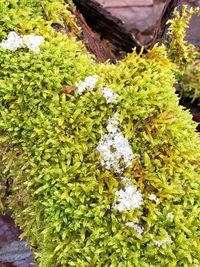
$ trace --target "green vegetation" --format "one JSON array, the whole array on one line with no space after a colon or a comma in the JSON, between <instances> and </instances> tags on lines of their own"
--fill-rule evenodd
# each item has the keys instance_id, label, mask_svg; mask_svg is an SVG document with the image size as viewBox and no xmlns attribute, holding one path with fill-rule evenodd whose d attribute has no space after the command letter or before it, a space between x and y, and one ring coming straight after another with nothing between
<instances>
[{"instance_id":1,"label":"green vegetation","mask_svg":"<svg viewBox=\"0 0 200 267\"><path fill-rule=\"evenodd\" d=\"M192 99L190 100L200 99L200 52L198 48L193 45L188 43L185 39L186 34L186 30L189 26L190 19L193 14L198 14L200 10L197 8L188 10L184 5L181 12L175 11L174 14L174 18L168 22L170 24L169 31L169 36L171 40L168 51L169 56L171 60L175 63L177 67L176 74L176 79L177 83L180 87L182 97L188 97Z\"/></svg>"},{"instance_id":2,"label":"green vegetation","mask_svg":"<svg viewBox=\"0 0 200 267\"><path fill-rule=\"evenodd\" d=\"M9 183L9 196L2 194L2 209L10 208L17 223L23 229L35 254L38 265L42 267L74 266L87 267L147 267L200 266L199 232L200 200L199 196L200 184L200 142L189 112L178 105L178 100L173 88L175 66L167 59L166 47L155 47L145 55L133 53L115 65L109 63L99 64L73 36L69 37L53 30L52 23L59 23L67 25L75 25L75 23L64 2L56 0L50 1L4 0L0 5L1 40L6 38L10 30L22 35L33 33L41 35L46 39L40 46L40 53L36 54L26 48L20 48L15 51L11 51L0 48L0 140L1 160L0 164L2 189ZM118 115L120 131L129 143L134 155L131 165L125 167L122 158L120 163L123 173L116 172L114 168L106 169L102 164L102 157L97 148L102 138L108 134L108 120L114 113ZM116 193L125 189L122 177L127 177L142 195L143 203L134 209L120 211L112 205L117 201ZM86 77L98 75L99 79L92 91L86 90L81 94L77 92ZM109 88L118 95L115 101L107 102L99 87ZM143 228L142 234L126 224L131 222ZM74 89L67 93L62 89L70 86ZM49 22L45 19L48 12Z\"/></svg>"}]
</instances>

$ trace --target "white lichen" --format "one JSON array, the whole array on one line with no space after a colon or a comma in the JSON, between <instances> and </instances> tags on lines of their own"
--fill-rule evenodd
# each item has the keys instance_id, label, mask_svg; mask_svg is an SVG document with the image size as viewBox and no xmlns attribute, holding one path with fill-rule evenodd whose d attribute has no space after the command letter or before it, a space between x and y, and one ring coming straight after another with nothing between
<instances>
[{"instance_id":1,"label":"white lichen","mask_svg":"<svg viewBox=\"0 0 200 267\"><path fill-rule=\"evenodd\" d=\"M125 187L123 191L123 189L121 189L115 193L117 200L115 201L114 202L112 206L113 209L116 209L121 212L121 211L125 210L128 211L133 210L140 207L144 203L143 200L141 192L138 189L137 191L137 187L133 184L131 180L127 178L124 178L123 181L125 183Z\"/></svg>"},{"instance_id":2,"label":"white lichen","mask_svg":"<svg viewBox=\"0 0 200 267\"><path fill-rule=\"evenodd\" d=\"M45 41L43 37L41 36L32 34L28 35L21 36L16 33L13 31L11 31L8 35L7 39L2 41L0 44L0 46L4 49L10 50L11 51L15 51L19 48L27 48L35 53L37 53L41 50L40 49L39 45Z\"/></svg>"},{"instance_id":3,"label":"white lichen","mask_svg":"<svg viewBox=\"0 0 200 267\"><path fill-rule=\"evenodd\" d=\"M40 45L44 42L44 38L41 36L36 35L32 34L28 35L23 36L23 43L27 48L35 53L39 53L40 51Z\"/></svg>"},{"instance_id":4,"label":"white lichen","mask_svg":"<svg viewBox=\"0 0 200 267\"><path fill-rule=\"evenodd\" d=\"M12 51L18 50L16 49L23 47L23 38L13 31L11 31L8 35L6 40L3 40L0 44L0 46L4 49Z\"/></svg>"},{"instance_id":5,"label":"white lichen","mask_svg":"<svg viewBox=\"0 0 200 267\"><path fill-rule=\"evenodd\" d=\"M125 225L134 229L138 234L138 235L142 235L142 234L144 231L144 227L142 227L135 223L131 222L127 222Z\"/></svg>"},{"instance_id":6,"label":"white lichen","mask_svg":"<svg viewBox=\"0 0 200 267\"><path fill-rule=\"evenodd\" d=\"M174 217L173 212L170 212L167 214L167 218L171 220L172 221Z\"/></svg>"},{"instance_id":7,"label":"white lichen","mask_svg":"<svg viewBox=\"0 0 200 267\"><path fill-rule=\"evenodd\" d=\"M86 92L86 90L91 92L92 91L93 91L99 79L99 76L95 75L93 76L87 76L84 81L77 82L75 85L76 86L78 90L78 94L81 95L82 95L85 90Z\"/></svg>"},{"instance_id":8,"label":"white lichen","mask_svg":"<svg viewBox=\"0 0 200 267\"><path fill-rule=\"evenodd\" d=\"M105 99L106 99L106 103L108 104L115 101L118 96L118 94L113 91L113 90L109 88L101 87L102 88L98 88L100 89L98 90L102 92Z\"/></svg>"},{"instance_id":9,"label":"white lichen","mask_svg":"<svg viewBox=\"0 0 200 267\"><path fill-rule=\"evenodd\" d=\"M114 134L118 132L119 130L119 120L117 114L114 114L113 116L108 119L108 123L106 128L109 133Z\"/></svg>"},{"instance_id":10,"label":"white lichen","mask_svg":"<svg viewBox=\"0 0 200 267\"><path fill-rule=\"evenodd\" d=\"M117 173L120 173L124 171L124 169L131 165L134 157L131 147L127 139L123 135L120 129L119 128L119 123L118 119L116 115L115 115L109 119L108 122L107 128L108 134L106 134L101 138L98 146L97 149L103 158L101 162L102 166L106 166L104 167L109 170L112 169Z\"/></svg>"},{"instance_id":11,"label":"white lichen","mask_svg":"<svg viewBox=\"0 0 200 267\"><path fill-rule=\"evenodd\" d=\"M149 197L150 200L155 201L158 205L159 201L156 195L154 194L150 194Z\"/></svg>"},{"instance_id":12,"label":"white lichen","mask_svg":"<svg viewBox=\"0 0 200 267\"><path fill-rule=\"evenodd\" d=\"M165 245L167 243L173 243L172 239L170 238L166 238L160 241L156 240L153 240L153 242L156 246L161 247Z\"/></svg>"}]
</instances>

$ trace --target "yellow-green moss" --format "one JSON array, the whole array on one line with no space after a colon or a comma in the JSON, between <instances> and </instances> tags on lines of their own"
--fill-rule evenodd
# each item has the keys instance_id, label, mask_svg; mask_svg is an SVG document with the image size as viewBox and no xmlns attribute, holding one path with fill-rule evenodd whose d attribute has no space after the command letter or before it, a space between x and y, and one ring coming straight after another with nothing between
<instances>
[{"instance_id":1,"label":"yellow-green moss","mask_svg":"<svg viewBox=\"0 0 200 267\"><path fill-rule=\"evenodd\" d=\"M192 15L200 13L198 8L194 9L194 8L189 9L185 6L183 6L181 12L176 10L174 13L174 18L168 22L170 26L169 29L170 44L169 45L168 54L171 60L175 63L177 67L176 74L176 79L179 86L180 86L181 92L180 92L182 97L188 97L192 100L197 99L199 100L200 96L200 52L198 48L193 45L188 43L185 39L186 35L186 31L189 26L190 18L191 20Z\"/></svg>"},{"instance_id":2,"label":"yellow-green moss","mask_svg":"<svg viewBox=\"0 0 200 267\"><path fill-rule=\"evenodd\" d=\"M36 4L32 5L32 1L13 1L13 15L20 5L23 12L29 7L29 16L44 27L43 31L30 27L28 33L35 32L39 34L45 33L45 43L41 45L39 55L22 48L12 52L0 48L0 137L1 147L4 151L2 163L2 181L8 178L13 180L6 203L11 210L18 225L23 228L34 251L39 266L44 267L70 266L91 267L136 267L157 266L162 267L183 266L198 267L200 263L199 232L199 200L200 178L199 162L200 156L200 141L190 114L178 105L178 100L173 88L173 66L169 61L164 47L155 47L145 55L138 55L134 52L115 65L107 63L99 64L88 54L81 43L53 31L43 16L41 5ZM135 156L131 166L124 171L123 175L130 178L143 195L144 205L137 209L120 212L111 208L115 197L115 192L120 189L120 177L113 171L106 170L101 165L101 156L97 150L100 139L106 133L107 119L117 112L122 133L128 140ZM99 75L100 79L94 91L78 95L76 83L90 75ZM11 30L23 34L21 26L28 17L17 14L10 25L4 22L2 38ZM119 95L116 102L108 104L99 90L99 86L107 86ZM145 228L141 237L133 229L126 227L125 222L136 222ZM173 242L160 247L156 246L154 241L171 238ZM75 91L69 94L61 93L61 88L71 85ZM6 15L10 6L0 4L0 8ZM158 203L149 200L151 194L157 195ZM167 217L172 211L173 215L172 221ZM53 0L55 5L61 1ZM17 19L21 20L20 26ZM63 6L62 11L67 7Z\"/></svg>"}]
</instances>

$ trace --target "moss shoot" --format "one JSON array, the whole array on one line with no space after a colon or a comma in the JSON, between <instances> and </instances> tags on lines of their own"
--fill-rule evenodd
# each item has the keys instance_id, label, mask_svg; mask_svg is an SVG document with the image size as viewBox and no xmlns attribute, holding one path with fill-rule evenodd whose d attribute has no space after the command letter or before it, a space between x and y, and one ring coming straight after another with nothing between
<instances>
[{"instance_id":1,"label":"moss shoot","mask_svg":"<svg viewBox=\"0 0 200 267\"><path fill-rule=\"evenodd\" d=\"M200 14L200 8L193 8L189 9L185 6L183 6L181 12L175 11L173 19L168 21L169 26L169 30L168 34L171 40L168 51L168 55L172 61L176 64L177 68L175 74L177 83L181 90L181 97L191 98L191 101L197 99L198 102L200 99L200 52L199 48L198 48L193 45L188 43L185 39L186 35L186 31L189 26L190 20L193 14Z\"/></svg>"}]
</instances>

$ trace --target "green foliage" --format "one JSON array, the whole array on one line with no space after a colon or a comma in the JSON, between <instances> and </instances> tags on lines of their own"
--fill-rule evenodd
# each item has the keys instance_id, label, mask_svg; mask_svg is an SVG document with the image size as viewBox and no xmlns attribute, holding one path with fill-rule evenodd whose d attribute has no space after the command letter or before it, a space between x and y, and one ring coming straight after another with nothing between
<instances>
[{"instance_id":1,"label":"green foliage","mask_svg":"<svg viewBox=\"0 0 200 267\"><path fill-rule=\"evenodd\" d=\"M168 51L169 56L172 61L177 64L176 78L177 82L181 89L181 94L186 97L193 99L200 99L200 53L199 49L185 41L186 31L189 25L190 20L193 14L199 14L199 8L194 9L194 8L189 9L185 6L183 6L181 12L175 11L174 14L174 18L168 22L170 24L169 31L169 36L171 40Z\"/></svg>"},{"instance_id":2,"label":"green foliage","mask_svg":"<svg viewBox=\"0 0 200 267\"><path fill-rule=\"evenodd\" d=\"M73 31L78 35L78 28L74 21L73 15L68 10L68 6L69 5L65 4L65 8L63 8L65 1L63 0L34 0L36 1L28 0L1 0L0 7L0 39L4 39L9 31L15 31L20 34L25 34L34 32L36 34L40 34L44 37L49 39L56 34L50 26L56 23L62 26L66 26L69 31L73 26ZM72 1L67 1L70 3Z\"/></svg>"},{"instance_id":3,"label":"green foliage","mask_svg":"<svg viewBox=\"0 0 200 267\"><path fill-rule=\"evenodd\" d=\"M200 141L190 114L178 105L178 99L172 86L174 82L173 71L174 66L169 61L164 47L155 47L145 55L139 55L134 51L122 61L114 65L108 63L98 64L86 51L82 44L74 39L54 32L43 16L41 6L32 1L12 1L13 12L12 24L3 21L2 37L11 30L22 33L23 29L20 25L26 24L27 16L14 11L20 7L25 12L28 8L30 18L34 18L37 29L29 27L29 32L33 31L41 34L39 25L44 25L45 41L41 46L41 52L37 54L25 49L19 49L14 52L0 49L0 140L2 155L1 167L2 173L2 185L10 178L10 195L3 201L13 212L16 221L24 230L29 242L34 250L39 266L46 267L68 266L99 267L110 267L183 266L198 267L200 263L199 230L200 208L199 204L200 174L199 166L200 152ZM119 176L112 171L105 170L101 165L101 157L97 151L97 147L102 136L106 131L108 119L116 111L119 115L121 131L128 140L135 155L132 166L127 169L123 175L129 177L142 193L145 204L136 210L120 212L111 208L116 192L121 187ZM101 77L93 92L86 92L78 95L76 83L88 76L97 74ZM102 94L97 88L106 85L119 95L116 102L107 104ZM145 228L141 237L134 229L124 226L129 221L137 222ZM174 241L161 247L155 245L154 240L162 240L169 237ZM76 90L69 94L62 93L62 87L71 86ZM0 7L7 14L11 1L5 1ZM149 200L149 194L156 194L158 203ZM173 220L169 220L166 215L173 211ZM60 6L60 1L53 0L54 4ZM58 10L51 7L50 10Z\"/></svg>"}]
</instances>

